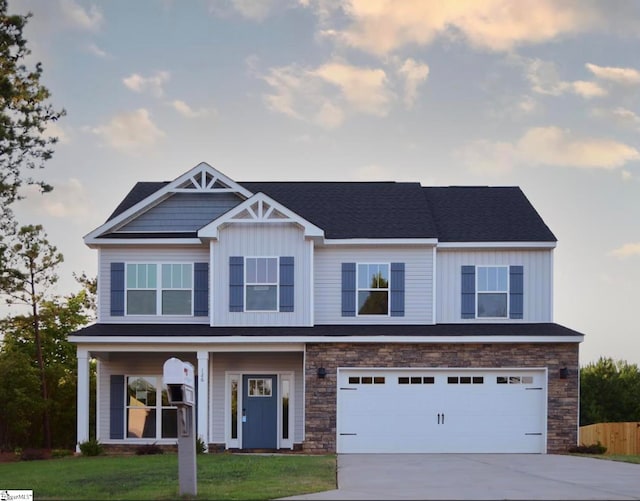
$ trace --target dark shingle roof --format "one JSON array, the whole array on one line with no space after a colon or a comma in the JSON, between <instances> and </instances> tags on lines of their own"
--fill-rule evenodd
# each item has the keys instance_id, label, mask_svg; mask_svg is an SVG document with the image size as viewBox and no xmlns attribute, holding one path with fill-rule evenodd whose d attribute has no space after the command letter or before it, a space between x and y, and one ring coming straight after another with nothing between
<instances>
[{"instance_id":1,"label":"dark shingle roof","mask_svg":"<svg viewBox=\"0 0 640 501\"><path fill-rule=\"evenodd\" d=\"M361 238L437 238L442 242L555 242L556 238L518 187L422 187L417 183L375 182L244 182L240 184L253 193L264 193L325 231L325 236L332 239ZM110 216L110 220L165 186L169 182L138 182Z\"/></svg>"},{"instance_id":2,"label":"dark shingle roof","mask_svg":"<svg viewBox=\"0 0 640 501\"><path fill-rule=\"evenodd\" d=\"M242 182L243 186L254 193L262 192L324 230L327 238L337 239L348 238L437 238L436 229L428 209L420 193L420 185L416 183L372 182Z\"/></svg>"},{"instance_id":3,"label":"dark shingle roof","mask_svg":"<svg viewBox=\"0 0 640 501\"><path fill-rule=\"evenodd\" d=\"M95 324L82 329L72 334L78 336L94 337L107 336L151 336L155 337L176 336L200 336L217 337L240 336L273 336L277 337L320 336L334 337L341 336L414 336L419 337L458 336L542 336L551 338L562 336L580 337L584 335L576 331L555 323L477 324L468 323L462 324L412 325L318 325L311 327L211 327L205 324Z\"/></svg>"},{"instance_id":4,"label":"dark shingle roof","mask_svg":"<svg viewBox=\"0 0 640 501\"><path fill-rule=\"evenodd\" d=\"M519 187L424 187L423 191L428 203L437 228L439 241L444 242L499 242L530 241L553 242L557 239L539 215Z\"/></svg>"}]
</instances>

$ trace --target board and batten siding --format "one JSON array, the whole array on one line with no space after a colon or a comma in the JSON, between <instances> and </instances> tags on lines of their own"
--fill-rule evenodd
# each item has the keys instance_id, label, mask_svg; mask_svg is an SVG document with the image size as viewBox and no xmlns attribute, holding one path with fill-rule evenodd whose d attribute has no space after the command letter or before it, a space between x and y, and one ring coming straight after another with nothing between
<instances>
[{"instance_id":1,"label":"board and batten siding","mask_svg":"<svg viewBox=\"0 0 640 501\"><path fill-rule=\"evenodd\" d=\"M186 246L167 248L157 248L153 246L137 247L108 247L100 249L98 281L98 322L109 323L209 323L208 316L180 316L156 315L111 316L110 304L111 296L111 263L115 262L132 263L184 263L209 262L209 256L208 245L200 246Z\"/></svg>"},{"instance_id":2,"label":"board and batten siding","mask_svg":"<svg viewBox=\"0 0 640 501\"><path fill-rule=\"evenodd\" d=\"M195 353L172 353L127 353L111 354L109 360L100 360L98 366L97 381L98 385L97 392L97 429L98 433L97 439L105 443L114 442L110 437L110 375L139 376L157 376L157 384L162 384L163 366L164 362L172 356L191 363L197 368L197 359ZM125 439L126 437L126 424L125 426ZM174 442L176 439L168 439Z\"/></svg>"},{"instance_id":3,"label":"board and batten siding","mask_svg":"<svg viewBox=\"0 0 640 501\"><path fill-rule=\"evenodd\" d=\"M552 250L515 250L511 251L491 250L437 250L437 288L436 313L437 323L448 323L485 322L494 323L502 321L509 323L518 322L553 322L552 304L553 274L553 257ZM523 318L519 320L509 319L500 320L492 319L472 319L466 320L461 318L461 270L464 265L489 266L504 266L519 265L523 266L524 276L523 304L524 308Z\"/></svg>"},{"instance_id":4,"label":"board and batten siding","mask_svg":"<svg viewBox=\"0 0 640 501\"><path fill-rule=\"evenodd\" d=\"M169 232L173 231L186 232L194 232L217 218L243 201L233 193L176 193L139 216L119 229L118 232L144 232L148 231L159 232Z\"/></svg>"},{"instance_id":5,"label":"board and batten siding","mask_svg":"<svg viewBox=\"0 0 640 501\"><path fill-rule=\"evenodd\" d=\"M322 247L315 250L314 274L315 290L315 324L434 324L433 309L433 248L429 246L394 246L386 245L377 247L353 246L342 246ZM344 262L363 263L392 263L397 262L405 264L404 316L385 316L381 315L342 317L342 273L341 269Z\"/></svg>"},{"instance_id":6,"label":"board and batten siding","mask_svg":"<svg viewBox=\"0 0 640 501\"><path fill-rule=\"evenodd\" d=\"M310 242L304 239L303 230L289 223L270 223L260 224L247 223L227 226L221 230L219 240L213 244L213 281L218 300L214 301L212 325L217 326L308 326L312 325L311 306L311 273L312 247ZM273 257L292 256L294 260L294 312L229 312L229 260L230 256L257 257Z\"/></svg>"},{"instance_id":7,"label":"board and batten siding","mask_svg":"<svg viewBox=\"0 0 640 501\"><path fill-rule=\"evenodd\" d=\"M297 352L285 353L281 352L266 352L262 353L212 353L210 357L212 369L210 381L211 389L210 393L211 425L209 430L211 443L225 443L225 419L230 418L230 412L225 404L226 390L226 373L243 374L275 374L279 372L292 372L294 376L293 398L294 402L294 424L293 443L301 443L304 438L304 433L303 352ZM238 392L242 390L240 385Z\"/></svg>"}]
</instances>

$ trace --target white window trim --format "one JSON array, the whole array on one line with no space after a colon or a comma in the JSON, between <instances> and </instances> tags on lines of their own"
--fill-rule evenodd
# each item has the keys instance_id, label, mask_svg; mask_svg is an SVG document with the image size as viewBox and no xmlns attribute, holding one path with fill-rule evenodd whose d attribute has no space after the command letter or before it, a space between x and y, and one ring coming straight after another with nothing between
<instances>
[{"instance_id":1,"label":"white window trim","mask_svg":"<svg viewBox=\"0 0 640 501\"><path fill-rule=\"evenodd\" d=\"M174 441L179 437L162 437L162 409L177 409L177 406L162 406L162 391L164 387L162 375L146 374L124 374L124 397L125 397L123 418L124 422L124 441L134 441L137 443L146 443L151 440L156 441ZM155 378L156 382L156 406L151 406L137 407L143 409L155 409L156 413L156 430L155 437L142 437L136 438L132 437L128 437L128 410L136 407L128 405L128 378Z\"/></svg>"},{"instance_id":2,"label":"white window trim","mask_svg":"<svg viewBox=\"0 0 640 501\"><path fill-rule=\"evenodd\" d=\"M390 317L391 289L391 263L382 261L373 261L371 262L356 262L356 272L355 303L356 317L376 318L377 317ZM389 280L388 287L384 289L359 288L359 265L386 265L388 268L388 274ZM359 314L359 291L384 291L387 291L387 314Z\"/></svg>"},{"instance_id":3,"label":"white window trim","mask_svg":"<svg viewBox=\"0 0 640 501\"><path fill-rule=\"evenodd\" d=\"M244 276L243 278L244 282L243 286L244 302L244 313L276 313L280 311L280 256L244 256ZM247 299L247 294L248 286L255 286L258 285L265 285L269 286L276 285L276 307L272 310L253 310L247 309L248 302ZM262 283L249 282L247 279L248 268L247 263L247 259L276 259L276 282Z\"/></svg>"},{"instance_id":4,"label":"white window trim","mask_svg":"<svg viewBox=\"0 0 640 501\"><path fill-rule=\"evenodd\" d=\"M510 317L510 265L475 265L475 301L476 319L485 320L508 320ZM506 285L507 283L506 291L479 291L479 268L502 268L506 269ZM479 314L479 307L478 300L480 295L485 294L504 294L506 295L506 316L495 317L481 316Z\"/></svg>"},{"instance_id":5,"label":"white window trim","mask_svg":"<svg viewBox=\"0 0 640 501\"><path fill-rule=\"evenodd\" d=\"M190 261L180 262L173 261L169 262L165 261L130 261L124 263L125 267L124 287L125 293L124 305L126 317L179 317L188 318L194 316L194 263ZM190 313L184 314L162 314L162 292L166 290L191 290L191 309ZM162 265L183 265L191 265L191 288L166 288L162 287ZM129 288L127 285L127 270L129 265L156 265L156 288ZM132 314L128 312L128 298L129 290L139 291L138 290L156 291L156 312L153 314Z\"/></svg>"}]
</instances>

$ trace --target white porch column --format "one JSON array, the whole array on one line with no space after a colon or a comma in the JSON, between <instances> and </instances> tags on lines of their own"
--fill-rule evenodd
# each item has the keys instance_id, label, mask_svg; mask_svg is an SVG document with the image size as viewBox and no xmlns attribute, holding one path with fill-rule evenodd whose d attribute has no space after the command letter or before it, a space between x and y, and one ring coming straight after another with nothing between
<instances>
[{"instance_id":1,"label":"white porch column","mask_svg":"<svg viewBox=\"0 0 640 501\"><path fill-rule=\"evenodd\" d=\"M197 354L198 363L197 372L198 383L197 398L197 434L204 442L207 447L209 443L209 404L208 400L209 392L209 351L198 351Z\"/></svg>"},{"instance_id":2,"label":"white porch column","mask_svg":"<svg viewBox=\"0 0 640 501\"><path fill-rule=\"evenodd\" d=\"M89 357L88 350L78 347L77 352L77 437L76 452L80 452L79 444L89 440L89 409L90 405L89 380Z\"/></svg>"}]
</instances>

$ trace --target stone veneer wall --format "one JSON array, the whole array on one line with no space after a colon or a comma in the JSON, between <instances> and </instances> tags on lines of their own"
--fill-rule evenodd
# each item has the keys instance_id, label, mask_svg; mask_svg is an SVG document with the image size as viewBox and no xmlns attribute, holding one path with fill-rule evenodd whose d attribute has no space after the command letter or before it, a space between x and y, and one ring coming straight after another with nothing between
<instances>
[{"instance_id":1,"label":"stone veneer wall","mask_svg":"<svg viewBox=\"0 0 640 501\"><path fill-rule=\"evenodd\" d=\"M578 343L484 344L395 344L309 343L306 347L305 385L306 413L304 451L310 453L332 453L336 451L336 414L337 368L378 367L454 368L548 367L548 406L547 453L560 453L577 444L578 434L579 376ZM568 379L559 379L559 369L566 366L569 370ZM320 366L328 370L325 379L319 379L316 372Z\"/></svg>"}]
</instances>

